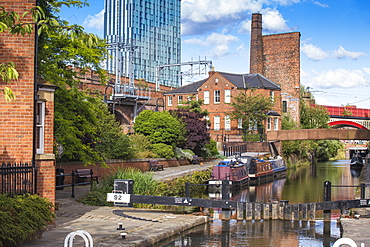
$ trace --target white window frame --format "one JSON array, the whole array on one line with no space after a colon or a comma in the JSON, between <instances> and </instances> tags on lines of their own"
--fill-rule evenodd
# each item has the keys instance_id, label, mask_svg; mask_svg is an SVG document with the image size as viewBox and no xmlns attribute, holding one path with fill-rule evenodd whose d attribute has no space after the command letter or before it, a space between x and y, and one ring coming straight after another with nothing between
<instances>
[{"instance_id":1,"label":"white window frame","mask_svg":"<svg viewBox=\"0 0 370 247\"><path fill-rule=\"evenodd\" d=\"M172 106L172 96L168 96L168 106Z\"/></svg>"},{"instance_id":2,"label":"white window frame","mask_svg":"<svg viewBox=\"0 0 370 247\"><path fill-rule=\"evenodd\" d=\"M220 116L214 116L214 130L220 130Z\"/></svg>"},{"instance_id":3,"label":"white window frame","mask_svg":"<svg viewBox=\"0 0 370 247\"><path fill-rule=\"evenodd\" d=\"M225 103L231 103L231 90L230 89L226 89L225 92Z\"/></svg>"},{"instance_id":4,"label":"white window frame","mask_svg":"<svg viewBox=\"0 0 370 247\"><path fill-rule=\"evenodd\" d=\"M179 95L178 98L178 105L182 105L183 103L183 95Z\"/></svg>"},{"instance_id":5,"label":"white window frame","mask_svg":"<svg viewBox=\"0 0 370 247\"><path fill-rule=\"evenodd\" d=\"M37 140L36 141L37 144L36 149L36 153L39 154L44 154L45 131L45 102L43 101L37 101L36 108L36 136Z\"/></svg>"},{"instance_id":6,"label":"white window frame","mask_svg":"<svg viewBox=\"0 0 370 247\"><path fill-rule=\"evenodd\" d=\"M229 115L225 115L225 130L231 130L231 120Z\"/></svg>"},{"instance_id":7,"label":"white window frame","mask_svg":"<svg viewBox=\"0 0 370 247\"><path fill-rule=\"evenodd\" d=\"M279 128L279 119L280 118L276 117L274 119L274 130L278 130Z\"/></svg>"},{"instance_id":8,"label":"white window frame","mask_svg":"<svg viewBox=\"0 0 370 247\"><path fill-rule=\"evenodd\" d=\"M271 118L267 118L267 130L271 130Z\"/></svg>"},{"instance_id":9,"label":"white window frame","mask_svg":"<svg viewBox=\"0 0 370 247\"><path fill-rule=\"evenodd\" d=\"M271 102L274 102L274 91L270 91L270 98Z\"/></svg>"},{"instance_id":10,"label":"white window frame","mask_svg":"<svg viewBox=\"0 0 370 247\"><path fill-rule=\"evenodd\" d=\"M242 129L242 124L243 122L241 118L239 118L238 121L238 129Z\"/></svg>"},{"instance_id":11,"label":"white window frame","mask_svg":"<svg viewBox=\"0 0 370 247\"><path fill-rule=\"evenodd\" d=\"M219 104L221 101L221 94L220 90L214 90L214 102L215 104Z\"/></svg>"},{"instance_id":12,"label":"white window frame","mask_svg":"<svg viewBox=\"0 0 370 247\"><path fill-rule=\"evenodd\" d=\"M204 91L204 104L209 104L210 103L209 98L209 91Z\"/></svg>"}]
</instances>

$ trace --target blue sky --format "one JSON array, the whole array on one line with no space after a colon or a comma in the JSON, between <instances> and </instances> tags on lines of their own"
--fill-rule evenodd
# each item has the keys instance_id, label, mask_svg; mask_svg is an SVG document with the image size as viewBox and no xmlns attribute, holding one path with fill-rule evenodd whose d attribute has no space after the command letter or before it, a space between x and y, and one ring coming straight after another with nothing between
<instances>
[{"instance_id":1,"label":"blue sky","mask_svg":"<svg viewBox=\"0 0 370 247\"><path fill-rule=\"evenodd\" d=\"M264 34L272 34L296 31L301 33L301 84L310 88L319 104L338 106L350 104L362 108L370 108L370 1L365 0L220 0L182 0L182 62L201 59L211 60L216 71L236 73L249 73L250 26L251 14L258 12L262 14ZM71 23L83 25L86 31L94 33L102 37L103 31L103 22L104 0L88 0L90 6L80 9L66 8L62 10L61 17Z\"/></svg>"}]
</instances>

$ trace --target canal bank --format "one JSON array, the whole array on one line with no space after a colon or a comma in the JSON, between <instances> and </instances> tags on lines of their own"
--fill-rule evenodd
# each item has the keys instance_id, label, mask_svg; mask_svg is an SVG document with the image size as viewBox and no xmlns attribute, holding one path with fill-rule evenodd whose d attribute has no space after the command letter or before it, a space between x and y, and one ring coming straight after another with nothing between
<instances>
[{"instance_id":1,"label":"canal bank","mask_svg":"<svg viewBox=\"0 0 370 247\"><path fill-rule=\"evenodd\" d=\"M30 241L20 246L23 247L34 247L38 246L49 247L63 246L66 236L70 233L79 230L87 231L93 238L94 246L108 247L117 246L153 246L154 244L197 226L202 225L212 220L209 216L198 214L183 214L173 213L157 210L153 210L123 207L99 207L86 205L76 201L90 190L90 186L75 186L75 198L71 198L72 192L70 187L66 187L62 190L56 190L56 216L55 225L50 227L47 231L43 232L42 236L39 240ZM153 178L160 180L169 180L190 174L194 172L207 169L219 161L215 160L199 165L192 165L166 168L162 171L153 172ZM84 243L82 237L77 236L74 241L74 246L80 246ZM117 230L119 222L125 230ZM121 233L127 233L125 239L122 238Z\"/></svg>"}]
</instances>

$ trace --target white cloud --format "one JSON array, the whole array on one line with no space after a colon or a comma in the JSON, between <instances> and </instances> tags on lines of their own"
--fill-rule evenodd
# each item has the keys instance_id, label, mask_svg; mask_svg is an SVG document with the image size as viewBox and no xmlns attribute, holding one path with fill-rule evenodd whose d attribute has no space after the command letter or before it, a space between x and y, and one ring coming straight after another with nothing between
<instances>
[{"instance_id":1,"label":"white cloud","mask_svg":"<svg viewBox=\"0 0 370 247\"><path fill-rule=\"evenodd\" d=\"M263 32L266 33L275 33L288 32L292 31L292 29L288 27L288 26L282 15L279 11L275 9L268 8L261 11L262 17ZM250 33L251 29L251 20L245 20L240 23L240 28L238 32L241 33Z\"/></svg>"},{"instance_id":2,"label":"white cloud","mask_svg":"<svg viewBox=\"0 0 370 247\"><path fill-rule=\"evenodd\" d=\"M227 16L232 17L237 19L239 18L238 14L248 10L254 12L260 10L262 6L260 2L255 0L205 0L201 1L193 0L182 0L182 19L188 19L194 22L207 22L215 20L219 20Z\"/></svg>"},{"instance_id":3,"label":"white cloud","mask_svg":"<svg viewBox=\"0 0 370 247\"><path fill-rule=\"evenodd\" d=\"M185 43L190 44L212 47L210 54L212 57L217 58L225 56L228 52L230 43L234 41L238 41L239 39L235 36L216 33L212 33L212 34L205 38L201 39L196 38L185 40L184 41Z\"/></svg>"},{"instance_id":4,"label":"white cloud","mask_svg":"<svg viewBox=\"0 0 370 247\"><path fill-rule=\"evenodd\" d=\"M315 76L312 80L308 81L308 85L312 87L327 88L333 88L337 87L342 88L350 88L357 87L370 86L370 82L361 70L333 69L335 70L330 70Z\"/></svg>"},{"instance_id":5,"label":"white cloud","mask_svg":"<svg viewBox=\"0 0 370 247\"><path fill-rule=\"evenodd\" d=\"M355 60L361 56L364 56L365 54L366 53L358 52L351 52L346 50L341 46L340 45L339 49L333 52L333 56L340 59L344 58L348 58L347 57L352 59Z\"/></svg>"},{"instance_id":6,"label":"white cloud","mask_svg":"<svg viewBox=\"0 0 370 247\"><path fill-rule=\"evenodd\" d=\"M324 8L328 8L330 6L328 5L327 4L316 1L315 0L314 4Z\"/></svg>"},{"instance_id":7,"label":"white cloud","mask_svg":"<svg viewBox=\"0 0 370 247\"><path fill-rule=\"evenodd\" d=\"M366 73L369 74L370 74L370 68L365 67L363 68Z\"/></svg>"},{"instance_id":8,"label":"white cloud","mask_svg":"<svg viewBox=\"0 0 370 247\"><path fill-rule=\"evenodd\" d=\"M306 72L301 68L300 71L300 76L303 77L308 77L310 74Z\"/></svg>"},{"instance_id":9,"label":"white cloud","mask_svg":"<svg viewBox=\"0 0 370 247\"><path fill-rule=\"evenodd\" d=\"M97 14L93 16L89 15L87 17L83 23L83 27L84 26L91 28L95 28L99 30L102 30L104 26L104 9Z\"/></svg>"},{"instance_id":10,"label":"white cloud","mask_svg":"<svg viewBox=\"0 0 370 247\"><path fill-rule=\"evenodd\" d=\"M282 15L278 10L268 8L261 11L263 16L262 20L263 24L263 28L264 32L269 32L273 33L280 32L288 32L293 30L286 25L286 19L285 21Z\"/></svg>"},{"instance_id":11,"label":"white cloud","mask_svg":"<svg viewBox=\"0 0 370 247\"><path fill-rule=\"evenodd\" d=\"M324 51L319 47L312 44L303 44L302 48L301 46L301 51L309 58L315 60L322 60L327 58L328 57L328 53Z\"/></svg>"}]
</instances>

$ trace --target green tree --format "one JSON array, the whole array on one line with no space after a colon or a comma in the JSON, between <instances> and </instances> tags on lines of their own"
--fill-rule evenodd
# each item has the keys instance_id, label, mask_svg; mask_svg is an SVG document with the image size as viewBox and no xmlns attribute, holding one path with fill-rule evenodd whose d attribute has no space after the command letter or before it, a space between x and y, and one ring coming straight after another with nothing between
<instances>
[{"instance_id":1,"label":"green tree","mask_svg":"<svg viewBox=\"0 0 370 247\"><path fill-rule=\"evenodd\" d=\"M192 96L189 101L183 102L183 105L178 105L177 108L179 109L183 109L188 110L191 112L193 112L201 114L204 116L206 116L210 113L206 110L204 110L200 107L204 104L204 100L200 99L196 100L194 100Z\"/></svg>"},{"instance_id":2,"label":"green tree","mask_svg":"<svg viewBox=\"0 0 370 247\"><path fill-rule=\"evenodd\" d=\"M329 123L330 118L327 109L321 106L313 106L309 105L302 100L300 102L300 110L301 128L306 129L314 129L325 128L329 128L328 121Z\"/></svg>"},{"instance_id":3,"label":"green tree","mask_svg":"<svg viewBox=\"0 0 370 247\"><path fill-rule=\"evenodd\" d=\"M251 134L254 126L257 126L260 131L258 132L261 134L263 120L267 119L267 112L273 108L274 104L269 97L266 97L261 94L254 94L255 90L248 90L250 91L244 90L246 91L241 92L233 98L231 105L234 109L231 114L233 119L242 119L242 127L244 135Z\"/></svg>"},{"instance_id":4,"label":"green tree","mask_svg":"<svg viewBox=\"0 0 370 247\"><path fill-rule=\"evenodd\" d=\"M96 162L104 162L105 159L114 158L119 158L123 159L130 158L132 153L130 147L128 137L123 134L117 121L115 121L114 116L109 113L106 106L99 97L93 97L75 88L69 89L62 87L56 91L55 104L55 136L56 140L55 147L55 152L59 160L80 160L87 164L93 164Z\"/></svg>"},{"instance_id":5,"label":"green tree","mask_svg":"<svg viewBox=\"0 0 370 247\"><path fill-rule=\"evenodd\" d=\"M136 117L134 125L134 129L136 133L146 135L152 144L163 143L175 147L180 142L184 142L184 126L177 118L172 116L168 111L159 112L155 112L148 110L144 110Z\"/></svg>"}]
</instances>

